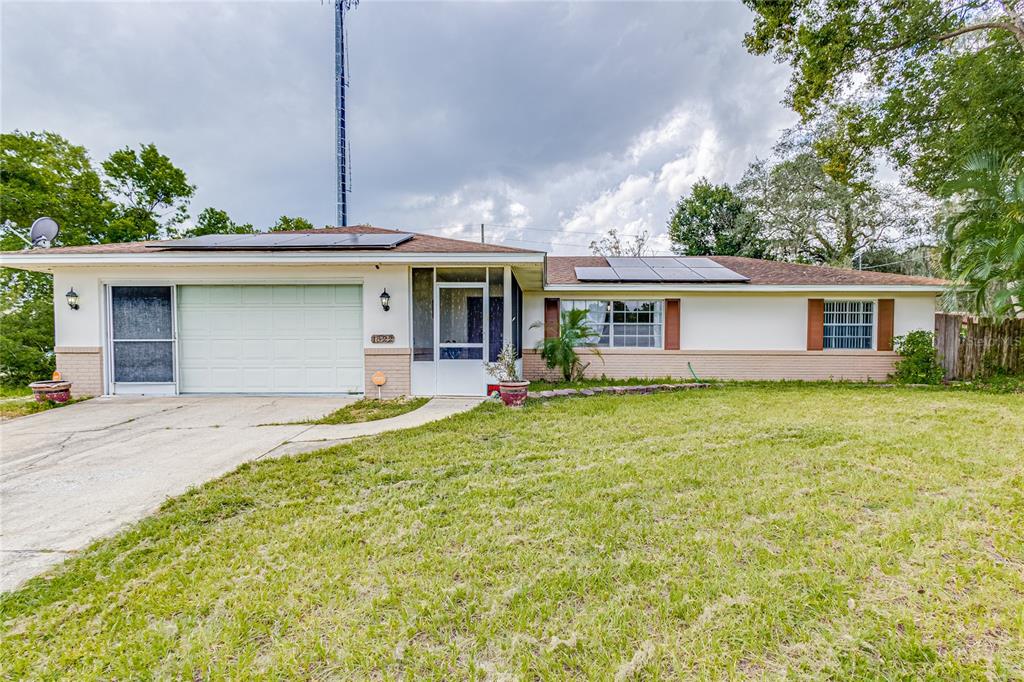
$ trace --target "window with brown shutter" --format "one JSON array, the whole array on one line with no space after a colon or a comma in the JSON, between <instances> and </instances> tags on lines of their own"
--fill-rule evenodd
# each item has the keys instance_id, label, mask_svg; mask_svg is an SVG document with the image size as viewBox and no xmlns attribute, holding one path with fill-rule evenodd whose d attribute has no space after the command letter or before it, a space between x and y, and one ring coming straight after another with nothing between
<instances>
[{"instance_id":1,"label":"window with brown shutter","mask_svg":"<svg viewBox=\"0 0 1024 682\"><path fill-rule=\"evenodd\" d=\"M544 330L545 338L555 338L559 336L560 304L560 299L556 298L544 298Z\"/></svg>"},{"instance_id":2,"label":"window with brown shutter","mask_svg":"<svg viewBox=\"0 0 1024 682\"><path fill-rule=\"evenodd\" d=\"M894 319L894 299L878 299L878 306L877 333L877 342L876 349L879 351L893 351Z\"/></svg>"},{"instance_id":3,"label":"window with brown shutter","mask_svg":"<svg viewBox=\"0 0 1024 682\"><path fill-rule=\"evenodd\" d=\"M824 299L808 299L807 343L807 351L819 351L823 350L824 323Z\"/></svg>"},{"instance_id":4,"label":"window with brown shutter","mask_svg":"<svg viewBox=\"0 0 1024 682\"><path fill-rule=\"evenodd\" d=\"M664 350L680 350L680 299L665 299Z\"/></svg>"}]
</instances>

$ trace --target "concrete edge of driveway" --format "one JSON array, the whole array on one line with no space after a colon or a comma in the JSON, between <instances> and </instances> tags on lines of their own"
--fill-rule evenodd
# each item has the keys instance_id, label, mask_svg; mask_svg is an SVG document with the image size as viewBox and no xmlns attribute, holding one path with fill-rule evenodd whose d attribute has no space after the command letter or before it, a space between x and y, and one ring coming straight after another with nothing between
<instances>
[{"instance_id":1,"label":"concrete edge of driveway","mask_svg":"<svg viewBox=\"0 0 1024 682\"><path fill-rule=\"evenodd\" d=\"M259 459L302 453L344 443L360 437L377 435L386 432L416 427L467 411L482 403L485 399L481 397L433 398L426 404L415 410L390 418L366 422L332 425L317 424L311 426L282 444L263 454Z\"/></svg>"}]
</instances>

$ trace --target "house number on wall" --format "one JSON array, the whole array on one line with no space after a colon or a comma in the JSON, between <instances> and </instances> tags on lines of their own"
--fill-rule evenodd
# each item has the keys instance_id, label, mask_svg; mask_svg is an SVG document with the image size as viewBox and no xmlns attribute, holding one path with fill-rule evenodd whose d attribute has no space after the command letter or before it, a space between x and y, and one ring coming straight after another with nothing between
<instances>
[{"instance_id":1,"label":"house number on wall","mask_svg":"<svg viewBox=\"0 0 1024 682\"><path fill-rule=\"evenodd\" d=\"M375 344L390 344L395 342L395 336L392 334L376 334L371 336L371 342Z\"/></svg>"}]
</instances>

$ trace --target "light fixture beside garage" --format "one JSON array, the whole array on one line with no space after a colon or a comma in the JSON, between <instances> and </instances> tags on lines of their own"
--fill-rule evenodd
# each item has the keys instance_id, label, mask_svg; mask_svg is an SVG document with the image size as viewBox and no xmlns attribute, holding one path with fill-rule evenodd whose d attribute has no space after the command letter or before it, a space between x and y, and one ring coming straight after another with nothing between
<instances>
[{"instance_id":1,"label":"light fixture beside garage","mask_svg":"<svg viewBox=\"0 0 1024 682\"><path fill-rule=\"evenodd\" d=\"M385 288L380 296L380 300L382 308L385 312L389 311L390 307L390 296Z\"/></svg>"},{"instance_id":2,"label":"light fixture beside garage","mask_svg":"<svg viewBox=\"0 0 1024 682\"><path fill-rule=\"evenodd\" d=\"M66 299L69 306L72 310L77 310L80 308L79 301L79 296L72 286L66 294Z\"/></svg>"}]
</instances>

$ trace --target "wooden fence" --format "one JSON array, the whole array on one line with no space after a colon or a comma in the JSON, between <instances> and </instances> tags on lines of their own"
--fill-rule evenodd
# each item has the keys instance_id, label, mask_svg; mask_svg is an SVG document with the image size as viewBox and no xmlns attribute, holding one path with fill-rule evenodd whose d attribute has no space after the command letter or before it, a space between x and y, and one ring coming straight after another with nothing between
<instances>
[{"instance_id":1,"label":"wooden fence","mask_svg":"<svg viewBox=\"0 0 1024 682\"><path fill-rule=\"evenodd\" d=\"M937 313L935 317L935 345L947 379L971 379L995 368L1014 374L1024 373L1024 319L995 320L956 313Z\"/></svg>"}]
</instances>

